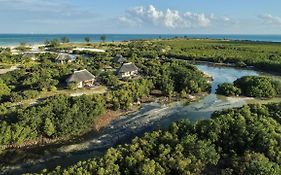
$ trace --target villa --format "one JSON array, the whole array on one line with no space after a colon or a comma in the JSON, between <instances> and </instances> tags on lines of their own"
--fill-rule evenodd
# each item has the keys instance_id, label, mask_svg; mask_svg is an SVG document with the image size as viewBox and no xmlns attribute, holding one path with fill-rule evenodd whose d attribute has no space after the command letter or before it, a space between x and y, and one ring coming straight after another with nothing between
<instances>
[{"instance_id":1,"label":"villa","mask_svg":"<svg viewBox=\"0 0 281 175\"><path fill-rule=\"evenodd\" d=\"M91 87L94 85L95 79L96 77L87 70L85 69L83 70L78 71L74 71L74 73L66 80L67 84L73 83L73 82L77 83L77 86L78 88Z\"/></svg>"},{"instance_id":2,"label":"villa","mask_svg":"<svg viewBox=\"0 0 281 175\"><path fill-rule=\"evenodd\" d=\"M73 59L69 54L62 53L58 54L59 55L55 58L56 62L58 62L62 64L69 62L71 62Z\"/></svg>"},{"instance_id":3,"label":"villa","mask_svg":"<svg viewBox=\"0 0 281 175\"><path fill-rule=\"evenodd\" d=\"M127 62L127 58L126 60L122 55L119 54L115 56L116 57L113 57L112 61L114 62L112 63L120 64L124 64L122 63Z\"/></svg>"},{"instance_id":4,"label":"villa","mask_svg":"<svg viewBox=\"0 0 281 175\"><path fill-rule=\"evenodd\" d=\"M23 58L29 58L34 61L38 59L37 58L34 53L27 52L23 54L22 57Z\"/></svg>"},{"instance_id":5,"label":"villa","mask_svg":"<svg viewBox=\"0 0 281 175\"><path fill-rule=\"evenodd\" d=\"M136 76L138 73L138 69L139 71L138 67L134 66L136 65L134 64L130 62L131 63L124 63L117 71L117 75L122 78L130 77L132 76Z\"/></svg>"}]
</instances>

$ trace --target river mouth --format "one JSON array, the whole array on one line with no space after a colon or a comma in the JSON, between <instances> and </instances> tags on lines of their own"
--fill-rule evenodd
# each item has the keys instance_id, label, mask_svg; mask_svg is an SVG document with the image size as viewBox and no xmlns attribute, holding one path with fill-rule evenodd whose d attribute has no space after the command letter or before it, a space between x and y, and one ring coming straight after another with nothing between
<instances>
[{"instance_id":1,"label":"river mouth","mask_svg":"<svg viewBox=\"0 0 281 175\"><path fill-rule=\"evenodd\" d=\"M255 98L237 97L228 97L217 95L216 96L215 91L218 85L225 82L232 82L238 78L249 75L265 75L265 74L257 71L230 67L222 67L202 64L196 65L198 69L213 77L211 93L198 101L187 104L180 102L175 102L168 105L161 105L155 102L146 104L137 111L121 117L102 129L98 134L94 134L79 143L61 146L55 149L54 153L47 153L43 156L44 158L30 160L22 164L10 165L0 168L1 172L5 174L16 174L30 172L37 172L44 168L51 169L59 165L63 167L73 164L81 160L85 160L95 156L100 155L108 148L117 144L129 142L134 137L143 135L145 132L165 128L169 126L173 122L184 119L187 119L193 122L198 120L209 119L212 113L215 111L236 107L240 107L246 104L250 101L254 102ZM274 77L279 79L281 77Z\"/></svg>"}]
</instances>

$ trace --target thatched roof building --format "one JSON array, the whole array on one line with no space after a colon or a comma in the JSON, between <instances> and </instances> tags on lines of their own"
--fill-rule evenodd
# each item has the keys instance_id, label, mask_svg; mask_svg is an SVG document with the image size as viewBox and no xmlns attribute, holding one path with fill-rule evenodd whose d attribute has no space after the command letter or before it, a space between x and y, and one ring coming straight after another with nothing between
<instances>
[{"instance_id":1,"label":"thatched roof building","mask_svg":"<svg viewBox=\"0 0 281 175\"><path fill-rule=\"evenodd\" d=\"M89 87L93 86L93 84L95 81L95 76L88 71L89 70L83 69L85 70L75 71L74 72L66 81L68 84L72 82L76 82L78 84L78 88Z\"/></svg>"},{"instance_id":2,"label":"thatched roof building","mask_svg":"<svg viewBox=\"0 0 281 175\"><path fill-rule=\"evenodd\" d=\"M112 62L113 60L113 63L121 64L125 62L128 62L126 61L128 60L121 55L119 54L114 57L113 58Z\"/></svg>"},{"instance_id":3,"label":"thatched roof building","mask_svg":"<svg viewBox=\"0 0 281 175\"><path fill-rule=\"evenodd\" d=\"M139 70L137 66L134 64L130 62L131 63L125 63L117 70L117 74L121 77L123 78L126 77L134 76L138 74L138 70Z\"/></svg>"},{"instance_id":4,"label":"thatched roof building","mask_svg":"<svg viewBox=\"0 0 281 175\"><path fill-rule=\"evenodd\" d=\"M62 63L62 64L66 62L71 62L73 59L69 54L62 53L58 54L58 55L55 60L58 62Z\"/></svg>"}]
</instances>

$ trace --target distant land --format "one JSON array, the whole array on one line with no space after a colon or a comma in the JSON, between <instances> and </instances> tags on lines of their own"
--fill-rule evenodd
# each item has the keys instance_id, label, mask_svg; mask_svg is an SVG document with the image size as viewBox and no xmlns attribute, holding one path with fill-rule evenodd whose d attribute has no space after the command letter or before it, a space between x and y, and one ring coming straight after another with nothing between
<instances>
[{"instance_id":1,"label":"distant land","mask_svg":"<svg viewBox=\"0 0 281 175\"><path fill-rule=\"evenodd\" d=\"M232 34L105 34L108 41L114 41L137 40L142 39L171 38L177 37L200 38L219 39L240 40L260 41L277 42L281 42L281 35L264 35ZM84 42L84 37L90 37L94 43L95 42L100 41L100 36L103 34L0 34L0 46L11 46L20 44L22 42L29 44L38 44L42 43L47 40L51 40L57 38L59 39L63 37L68 37L71 42Z\"/></svg>"}]
</instances>

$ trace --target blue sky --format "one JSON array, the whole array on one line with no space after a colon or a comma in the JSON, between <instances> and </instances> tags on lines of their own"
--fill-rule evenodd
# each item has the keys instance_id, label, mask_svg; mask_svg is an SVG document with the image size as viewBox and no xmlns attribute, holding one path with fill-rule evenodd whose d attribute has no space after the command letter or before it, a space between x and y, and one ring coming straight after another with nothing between
<instances>
[{"instance_id":1,"label":"blue sky","mask_svg":"<svg viewBox=\"0 0 281 175\"><path fill-rule=\"evenodd\" d=\"M133 0L37 0L0 0L0 33L146 33L158 34L163 33L172 33L195 34L199 33L210 34L281 34L281 0L237 0L233 1L227 0Z\"/></svg>"}]
</instances>

